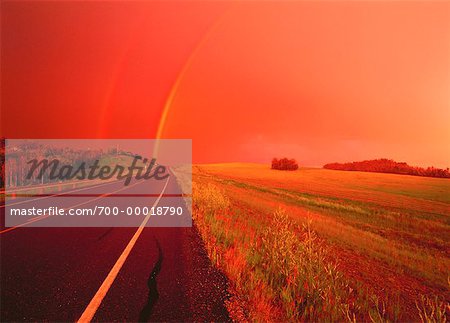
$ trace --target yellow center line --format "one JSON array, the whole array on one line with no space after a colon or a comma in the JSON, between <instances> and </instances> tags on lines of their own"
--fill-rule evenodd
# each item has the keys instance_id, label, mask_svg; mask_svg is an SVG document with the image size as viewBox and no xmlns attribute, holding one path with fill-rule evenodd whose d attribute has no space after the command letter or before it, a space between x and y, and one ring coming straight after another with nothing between
<instances>
[{"instance_id":1,"label":"yellow center line","mask_svg":"<svg viewBox=\"0 0 450 323\"><path fill-rule=\"evenodd\" d=\"M81 322L82 323L91 321L100 305L110 288L135 244L142 232L152 213L149 213L144 219L131 239L114 265L109 273L96 293L77 322ZM170 177L168 177L166 182L162 190L160 195L154 203L152 207L156 207L158 204L168 184Z\"/></svg>"},{"instance_id":2,"label":"yellow center line","mask_svg":"<svg viewBox=\"0 0 450 323\"><path fill-rule=\"evenodd\" d=\"M105 193L105 194L90 200L71 206L64 208L62 208L62 210L66 210L80 206L97 200L105 197L111 194L113 194L121 191L125 189L130 188L136 185L143 183L143 181L141 181L133 184L129 186L125 186L118 190L114 191L110 193ZM0 230L0 234L3 234L16 229L27 225L44 219L54 215L42 215L30 219L23 223L19 225L5 229L1 231ZM43 199L48 197L44 197L41 199Z\"/></svg>"}]
</instances>

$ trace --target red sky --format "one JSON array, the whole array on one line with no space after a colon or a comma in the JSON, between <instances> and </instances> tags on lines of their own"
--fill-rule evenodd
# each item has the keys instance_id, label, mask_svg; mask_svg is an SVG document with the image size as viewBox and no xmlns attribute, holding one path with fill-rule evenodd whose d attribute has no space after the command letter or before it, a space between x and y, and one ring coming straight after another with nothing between
<instances>
[{"instance_id":1,"label":"red sky","mask_svg":"<svg viewBox=\"0 0 450 323\"><path fill-rule=\"evenodd\" d=\"M449 167L450 159L450 2L413 1L335 2L270 1L232 2L20 2L2 1L1 32L2 135L8 138L155 138L164 106L168 112L161 133L164 138L193 138L194 162L255 161L267 162L274 156L296 157L302 165L321 165L327 162L356 160L385 157L415 165Z\"/></svg>"}]
</instances>

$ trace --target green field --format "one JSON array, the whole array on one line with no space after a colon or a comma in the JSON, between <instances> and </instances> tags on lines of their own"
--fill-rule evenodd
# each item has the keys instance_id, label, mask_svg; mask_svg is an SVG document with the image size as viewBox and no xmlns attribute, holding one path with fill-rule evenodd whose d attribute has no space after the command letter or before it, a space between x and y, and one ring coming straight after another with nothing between
<instances>
[{"instance_id":1,"label":"green field","mask_svg":"<svg viewBox=\"0 0 450 323\"><path fill-rule=\"evenodd\" d=\"M441 322L448 315L450 260L450 180L389 174L336 171L321 169L302 169L292 172L271 170L264 164L229 164L201 165L194 167L194 219L204 239L211 258L228 276L239 296L233 307L242 308L238 312L250 319L257 320L297 319L313 320L322 319L335 321L359 319L381 321L418 320L430 316Z\"/></svg>"}]
</instances>

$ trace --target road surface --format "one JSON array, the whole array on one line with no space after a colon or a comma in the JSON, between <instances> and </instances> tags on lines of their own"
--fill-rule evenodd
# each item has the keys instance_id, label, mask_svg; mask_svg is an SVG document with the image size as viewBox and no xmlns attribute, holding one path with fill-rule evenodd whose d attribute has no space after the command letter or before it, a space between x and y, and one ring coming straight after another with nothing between
<instances>
[{"instance_id":1,"label":"road surface","mask_svg":"<svg viewBox=\"0 0 450 323\"><path fill-rule=\"evenodd\" d=\"M75 321L79 320L104 322L119 321L230 321L224 302L228 297L226 278L211 265L195 226L191 228L165 228L143 227L137 235L138 228L33 228L25 226L6 231L3 225L0 229L1 255L1 310L0 321ZM108 183L110 192L120 190L120 193L133 194L136 186L123 189L123 183ZM171 176L166 188L171 193L179 188ZM158 196L143 198L146 205L153 206ZM93 197L91 202L85 203L84 208L99 204L99 200ZM1 207L0 211L3 220L5 208ZM159 200L159 205L164 205L165 197ZM89 194L91 190L87 189L81 193ZM101 202L107 202L109 197L104 197ZM160 182L161 191L165 182ZM127 198L123 197L124 205ZM114 268L118 270L114 275Z\"/></svg>"}]
</instances>

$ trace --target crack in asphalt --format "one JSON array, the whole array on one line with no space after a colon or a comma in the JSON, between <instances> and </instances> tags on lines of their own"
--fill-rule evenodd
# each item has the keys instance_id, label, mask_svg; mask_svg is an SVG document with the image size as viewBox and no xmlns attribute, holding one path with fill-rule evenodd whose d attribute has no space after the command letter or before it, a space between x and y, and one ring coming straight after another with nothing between
<instances>
[{"instance_id":1,"label":"crack in asphalt","mask_svg":"<svg viewBox=\"0 0 450 323\"><path fill-rule=\"evenodd\" d=\"M140 313L138 322L147 322L152 314L153 308L159 298L159 294L157 288L157 283L156 279L161 270L163 258L163 253L159 242L156 238L156 242L158 250L158 259L150 273L149 277L147 281L147 285L149 290L148 295L147 302L144 306Z\"/></svg>"},{"instance_id":2,"label":"crack in asphalt","mask_svg":"<svg viewBox=\"0 0 450 323\"><path fill-rule=\"evenodd\" d=\"M102 235L98 237L98 241L102 240L102 239L110 233L114 228L112 227L110 228L103 233Z\"/></svg>"}]
</instances>

